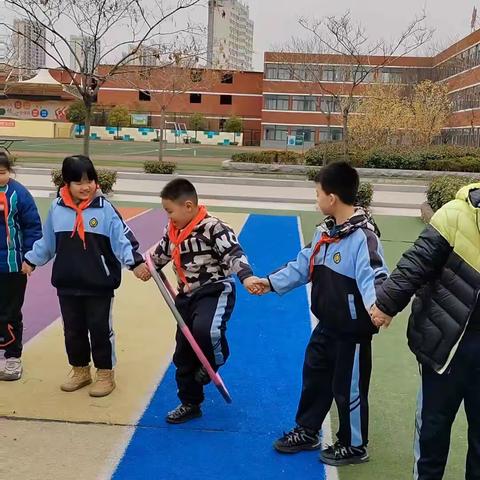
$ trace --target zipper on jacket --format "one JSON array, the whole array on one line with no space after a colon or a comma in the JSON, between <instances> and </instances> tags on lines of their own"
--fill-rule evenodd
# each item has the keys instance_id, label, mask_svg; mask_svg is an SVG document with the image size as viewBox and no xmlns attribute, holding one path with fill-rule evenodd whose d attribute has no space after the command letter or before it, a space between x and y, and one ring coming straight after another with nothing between
<instances>
[{"instance_id":1,"label":"zipper on jacket","mask_svg":"<svg viewBox=\"0 0 480 480\"><path fill-rule=\"evenodd\" d=\"M348 294L347 297L348 304L352 320L357 320L357 313L355 305L355 298L353 294Z\"/></svg>"},{"instance_id":2,"label":"zipper on jacket","mask_svg":"<svg viewBox=\"0 0 480 480\"><path fill-rule=\"evenodd\" d=\"M466 332L470 322L471 317L475 310L480 296L480 290L478 290L475 299L475 303L468 315L465 327L459 339L450 352L449 356L444 366L437 370L436 369L437 373L442 374L447 370L452 360L457 351L458 347Z\"/></svg>"},{"instance_id":3,"label":"zipper on jacket","mask_svg":"<svg viewBox=\"0 0 480 480\"><path fill-rule=\"evenodd\" d=\"M329 244L327 243L325 243L325 248L323 261L323 265L325 265L326 261L326 257Z\"/></svg>"},{"instance_id":4,"label":"zipper on jacket","mask_svg":"<svg viewBox=\"0 0 480 480\"><path fill-rule=\"evenodd\" d=\"M102 255L100 256L104 267L105 272L107 276L110 276L110 272L106 263L105 257Z\"/></svg>"}]
</instances>

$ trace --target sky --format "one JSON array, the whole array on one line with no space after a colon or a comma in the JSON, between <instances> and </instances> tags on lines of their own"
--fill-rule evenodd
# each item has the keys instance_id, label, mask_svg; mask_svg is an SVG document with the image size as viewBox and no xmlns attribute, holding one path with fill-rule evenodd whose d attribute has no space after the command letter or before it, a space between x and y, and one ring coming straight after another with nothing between
<instances>
[{"instance_id":1,"label":"sky","mask_svg":"<svg viewBox=\"0 0 480 480\"><path fill-rule=\"evenodd\" d=\"M255 23L254 36L254 47L255 53L254 66L261 69L263 62L263 51L269 50L276 45L282 45L293 36L305 36L305 31L298 23L298 17L321 19L326 16L338 16L350 10L353 19L363 25L372 39L384 38L389 39L399 35L415 16L421 14L424 9L427 15L426 23L429 28L435 29L433 44L447 46L471 32L470 27L473 7L476 6L479 12L479 21L476 26L480 28L480 1L468 0L294 0L245 0L250 7L251 15Z\"/></svg>"},{"instance_id":2,"label":"sky","mask_svg":"<svg viewBox=\"0 0 480 480\"><path fill-rule=\"evenodd\" d=\"M416 54L430 54L432 48L445 47L469 33L473 6L479 9L479 20L477 25L480 29L480 0L277 0L242 0L250 6L251 17L255 24L254 31L254 69L263 70L263 52L285 45L292 36L299 37L306 36L306 31L297 23L300 17L319 20L326 16L339 16L349 10L354 21L363 25L372 41L380 39L393 40L414 18L425 10L427 16L426 21L427 26L435 30L432 46ZM205 25L207 21L206 0L202 0L204 5L193 9L187 15L191 21ZM0 18L10 20L11 16L1 5L3 1L0 0ZM172 4L178 0L143 0L153 6L155 2L163 1Z\"/></svg>"}]
</instances>

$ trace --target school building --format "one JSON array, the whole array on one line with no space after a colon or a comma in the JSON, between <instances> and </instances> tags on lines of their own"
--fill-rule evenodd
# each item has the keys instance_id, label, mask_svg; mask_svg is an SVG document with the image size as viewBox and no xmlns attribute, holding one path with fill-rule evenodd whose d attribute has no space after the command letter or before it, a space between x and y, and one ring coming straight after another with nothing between
<instances>
[{"instance_id":1,"label":"school building","mask_svg":"<svg viewBox=\"0 0 480 480\"><path fill-rule=\"evenodd\" d=\"M157 68L139 67L137 72L131 67L123 74L111 77L100 89L95 107L95 124L105 126L109 110L116 105L125 105L136 118L143 118L148 128L158 128L163 110L168 122L185 124L188 129L190 116L197 112L205 116L207 130L222 131L227 118L238 115L243 121L243 144L280 148L285 147L288 136L295 136L305 148L322 141L341 139L343 131L341 109L332 94L348 95L352 81L345 72L349 72L349 58L335 55L265 52L263 72L226 71L206 69L178 70L168 73ZM414 84L427 79L447 83L453 106L453 112L439 140L449 143L480 146L480 29L435 56L429 57L406 57L385 61L384 57L363 57L364 66L381 66L356 88L354 95L361 99L367 83L387 83ZM17 118L40 121L49 120L64 121L64 109L74 98L67 74L50 69L50 75L64 87L65 93L59 93L57 86L39 87L12 82L0 75L0 126L3 119Z\"/></svg>"}]
</instances>

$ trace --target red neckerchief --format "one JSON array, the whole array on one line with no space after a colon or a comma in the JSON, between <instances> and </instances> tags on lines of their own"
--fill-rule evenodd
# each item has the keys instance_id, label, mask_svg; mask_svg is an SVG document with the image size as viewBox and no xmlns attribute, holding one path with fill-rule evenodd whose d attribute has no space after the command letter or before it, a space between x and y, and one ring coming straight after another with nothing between
<instances>
[{"instance_id":1,"label":"red neckerchief","mask_svg":"<svg viewBox=\"0 0 480 480\"><path fill-rule=\"evenodd\" d=\"M9 207L8 200L6 194L6 192L0 192L0 205L3 205L4 215L6 228L7 242L7 247L9 246L10 242L10 230L8 222L9 212Z\"/></svg>"},{"instance_id":2,"label":"red neckerchief","mask_svg":"<svg viewBox=\"0 0 480 480\"><path fill-rule=\"evenodd\" d=\"M197 214L185 228L181 230L175 227L170 220L168 234L169 240L172 245L172 254L171 252L172 259L177 271L180 281L188 287L188 283L184 272L181 265L181 259L180 246L191 234L198 225L208 214L206 207L202 205L203 206L199 206L199 210Z\"/></svg>"},{"instance_id":3,"label":"red neckerchief","mask_svg":"<svg viewBox=\"0 0 480 480\"><path fill-rule=\"evenodd\" d=\"M320 239L315 246L312 252L312 254L310 258L309 271L309 279L311 282L314 268L314 261L315 257L318 253L319 252L322 245L327 244L337 243L340 239L339 237L333 237L329 236L326 232L323 232Z\"/></svg>"},{"instance_id":4,"label":"red neckerchief","mask_svg":"<svg viewBox=\"0 0 480 480\"><path fill-rule=\"evenodd\" d=\"M73 209L76 213L76 217L72 232L71 239L77 233L83 243L85 249L86 249L85 230L83 216L83 212L92 202L93 198L88 199L83 201L77 205L74 201L71 195L69 188L65 184L60 191L60 195L65 205L66 206Z\"/></svg>"}]
</instances>

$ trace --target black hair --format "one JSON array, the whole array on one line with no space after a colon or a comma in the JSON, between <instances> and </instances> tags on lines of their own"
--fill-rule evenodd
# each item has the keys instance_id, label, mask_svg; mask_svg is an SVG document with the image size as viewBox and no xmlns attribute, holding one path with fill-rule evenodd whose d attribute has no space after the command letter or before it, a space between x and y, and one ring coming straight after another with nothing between
<instances>
[{"instance_id":1,"label":"black hair","mask_svg":"<svg viewBox=\"0 0 480 480\"><path fill-rule=\"evenodd\" d=\"M5 168L8 172L13 172L13 163L9 156L8 157L7 153L2 151L1 153L0 151L0 168Z\"/></svg>"},{"instance_id":2,"label":"black hair","mask_svg":"<svg viewBox=\"0 0 480 480\"><path fill-rule=\"evenodd\" d=\"M85 175L90 181L95 181L98 185L98 174L92 162L89 157L82 155L75 155L64 158L62 169L62 176L64 184L68 185L72 182L80 182Z\"/></svg>"},{"instance_id":3,"label":"black hair","mask_svg":"<svg viewBox=\"0 0 480 480\"><path fill-rule=\"evenodd\" d=\"M196 190L194 186L191 182L186 179L182 178L178 178L169 182L162 190L160 194L161 198L164 199L174 201L174 202L181 201L191 200L194 204L198 204L198 196Z\"/></svg>"},{"instance_id":4,"label":"black hair","mask_svg":"<svg viewBox=\"0 0 480 480\"><path fill-rule=\"evenodd\" d=\"M344 204L351 205L355 205L359 187L359 176L357 170L347 163L348 162L334 162L322 168L314 178L315 183L320 184L323 190L327 194L336 194Z\"/></svg>"}]
</instances>

